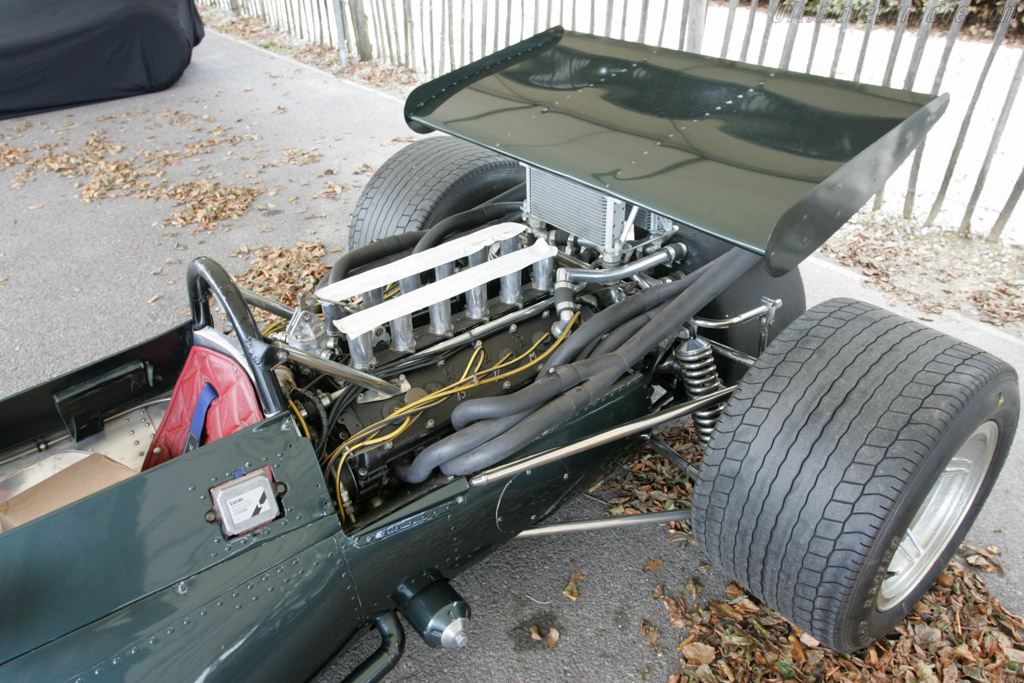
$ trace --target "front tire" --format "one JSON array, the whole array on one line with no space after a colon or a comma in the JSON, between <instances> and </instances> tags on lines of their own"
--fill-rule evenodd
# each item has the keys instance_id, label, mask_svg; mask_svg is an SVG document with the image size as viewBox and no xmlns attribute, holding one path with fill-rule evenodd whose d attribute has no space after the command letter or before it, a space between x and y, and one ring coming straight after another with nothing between
<instances>
[{"instance_id":1,"label":"front tire","mask_svg":"<svg viewBox=\"0 0 1024 683\"><path fill-rule=\"evenodd\" d=\"M1019 396L1014 368L990 355L907 319L858 301L838 299L814 307L782 332L745 376L721 417L703 461L693 499L695 537L715 562L778 611L830 647L846 653L862 647L890 632L928 590L974 522L1006 459L1018 420Z\"/></svg>"}]
</instances>

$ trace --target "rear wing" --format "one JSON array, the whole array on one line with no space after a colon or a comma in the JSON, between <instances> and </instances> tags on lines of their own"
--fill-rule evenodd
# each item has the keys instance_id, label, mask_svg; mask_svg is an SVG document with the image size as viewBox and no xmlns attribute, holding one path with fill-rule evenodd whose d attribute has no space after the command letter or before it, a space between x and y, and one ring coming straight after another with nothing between
<instances>
[{"instance_id":1,"label":"rear wing","mask_svg":"<svg viewBox=\"0 0 1024 683\"><path fill-rule=\"evenodd\" d=\"M418 87L408 96L404 115L415 132L443 131L637 205L760 254L772 275L785 274L821 245L859 209L914 150L947 107L947 98L826 78L572 32L556 27Z\"/></svg>"}]
</instances>

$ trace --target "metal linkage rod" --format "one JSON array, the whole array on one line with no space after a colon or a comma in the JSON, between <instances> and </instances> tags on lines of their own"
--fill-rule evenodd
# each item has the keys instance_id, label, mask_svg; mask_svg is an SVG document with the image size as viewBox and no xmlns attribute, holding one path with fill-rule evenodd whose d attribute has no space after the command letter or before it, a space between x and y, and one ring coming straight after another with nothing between
<instances>
[{"instance_id":1,"label":"metal linkage rod","mask_svg":"<svg viewBox=\"0 0 1024 683\"><path fill-rule=\"evenodd\" d=\"M677 510L673 511L619 516L599 519L544 525L526 529L519 533L515 538L533 538L558 534L628 527L646 524L656 524L689 520L691 515L690 510Z\"/></svg>"},{"instance_id":2,"label":"metal linkage rod","mask_svg":"<svg viewBox=\"0 0 1024 683\"><path fill-rule=\"evenodd\" d=\"M626 423L617 427L591 436L576 442L484 471L470 479L470 486L480 486L513 476L520 473L620 439L646 431L662 423L688 415L706 406L718 403L726 398L735 390L735 386L724 388L701 398L681 404L677 407L662 411L641 419Z\"/></svg>"},{"instance_id":3,"label":"metal linkage rod","mask_svg":"<svg viewBox=\"0 0 1024 683\"><path fill-rule=\"evenodd\" d=\"M696 481L699 469L687 461L678 453L660 438L657 436L653 435L648 438L648 443L656 453L663 456L675 465L681 470L692 480Z\"/></svg>"}]
</instances>

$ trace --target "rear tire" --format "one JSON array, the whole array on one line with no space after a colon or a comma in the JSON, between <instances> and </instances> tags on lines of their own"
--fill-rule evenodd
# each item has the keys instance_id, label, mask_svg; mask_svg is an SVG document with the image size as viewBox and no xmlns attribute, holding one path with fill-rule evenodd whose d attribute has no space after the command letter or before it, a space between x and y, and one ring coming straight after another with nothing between
<instances>
[{"instance_id":1,"label":"rear tire","mask_svg":"<svg viewBox=\"0 0 1024 683\"><path fill-rule=\"evenodd\" d=\"M416 141L406 146L385 162L372 177L357 200L349 233L349 250L364 246L375 240L404 232L425 229L445 218L469 209L525 181L525 172L518 162L461 139L445 136L436 136Z\"/></svg>"},{"instance_id":2,"label":"rear tire","mask_svg":"<svg viewBox=\"0 0 1024 683\"><path fill-rule=\"evenodd\" d=\"M914 322L858 301L835 299L811 309L778 336L743 379L721 417L702 464L693 499L693 523L696 540L718 565L819 641L843 653L858 649L889 633L928 590L974 522L1004 463L1016 428L1020 405L1014 368L988 354Z\"/></svg>"}]
</instances>

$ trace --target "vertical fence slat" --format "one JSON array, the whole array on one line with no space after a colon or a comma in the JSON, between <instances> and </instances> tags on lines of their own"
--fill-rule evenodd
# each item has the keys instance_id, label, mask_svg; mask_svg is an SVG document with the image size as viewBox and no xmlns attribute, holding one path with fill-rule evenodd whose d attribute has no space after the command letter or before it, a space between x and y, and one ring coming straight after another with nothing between
<instances>
[{"instance_id":1,"label":"vertical fence slat","mask_svg":"<svg viewBox=\"0 0 1024 683\"><path fill-rule=\"evenodd\" d=\"M299 39L303 40L312 40L313 31L312 10L310 3L306 0L300 0L299 9L301 17L302 35Z\"/></svg>"},{"instance_id":2,"label":"vertical fence slat","mask_svg":"<svg viewBox=\"0 0 1024 683\"><path fill-rule=\"evenodd\" d=\"M499 31L501 23L500 20L500 0L494 0L493 27L493 36L492 47L494 52L500 49L500 38ZM485 14L487 11L486 7L489 3L488 0L485 0Z\"/></svg>"},{"instance_id":3,"label":"vertical fence slat","mask_svg":"<svg viewBox=\"0 0 1024 683\"><path fill-rule=\"evenodd\" d=\"M819 5L815 17L815 23L812 35L812 40L806 70L807 74L811 72L821 27L828 4L819 0Z\"/></svg>"},{"instance_id":4,"label":"vertical fence slat","mask_svg":"<svg viewBox=\"0 0 1024 683\"><path fill-rule=\"evenodd\" d=\"M892 75L903 35L905 31L908 19L908 10L911 0L901 0L897 16L897 25L887 64L883 78L883 85L890 86Z\"/></svg>"},{"instance_id":5,"label":"vertical fence slat","mask_svg":"<svg viewBox=\"0 0 1024 683\"><path fill-rule=\"evenodd\" d=\"M932 25L935 10L938 4L938 0L929 0L925 9L925 13L918 28L916 41L904 83L904 89L913 89L919 67L923 56L927 41Z\"/></svg>"},{"instance_id":6,"label":"vertical fence slat","mask_svg":"<svg viewBox=\"0 0 1024 683\"><path fill-rule=\"evenodd\" d=\"M707 8L708 0L691 0L688 15L688 27L687 50L696 53L700 53L702 48L703 37L706 20Z\"/></svg>"},{"instance_id":7,"label":"vertical fence slat","mask_svg":"<svg viewBox=\"0 0 1024 683\"><path fill-rule=\"evenodd\" d=\"M943 52L938 65L930 93L934 96L938 93L952 50L963 24L971 0L960 0L948 32ZM904 201L903 217L907 220L912 219L915 200L917 183L924 150L927 139L916 150L913 160Z\"/></svg>"},{"instance_id":8,"label":"vertical fence slat","mask_svg":"<svg viewBox=\"0 0 1024 683\"><path fill-rule=\"evenodd\" d=\"M682 15L680 20L681 24L678 49L681 51L685 49L685 42L687 34L688 24L688 19L690 8L690 0L684 0L683 3Z\"/></svg>"},{"instance_id":9,"label":"vertical fence slat","mask_svg":"<svg viewBox=\"0 0 1024 683\"><path fill-rule=\"evenodd\" d=\"M338 46L341 68L348 67L348 45L346 39L346 34L344 0L334 0L335 19L337 28L338 42Z\"/></svg>"},{"instance_id":10,"label":"vertical fence slat","mask_svg":"<svg viewBox=\"0 0 1024 683\"><path fill-rule=\"evenodd\" d=\"M414 21L412 11L411 0L403 0L403 29L405 44L405 51L407 59L407 66L415 70L417 63L415 56L415 46Z\"/></svg>"},{"instance_id":11,"label":"vertical fence slat","mask_svg":"<svg viewBox=\"0 0 1024 683\"><path fill-rule=\"evenodd\" d=\"M646 30L647 26L647 19L649 7L649 0L642 0L641 7L640 25L639 26L637 42L642 43L645 41Z\"/></svg>"},{"instance_id":12,"label":"vertical fence slat","mask_svg":"<svg viewBox=\"0 0 1024 683\"><path fill-rule=\"evenodd\" d=\"M596 6L596 0L591 0L590 7L590 27L589 34L595 34Z\"/></svg>"},{"instance_id":13,"label":"vertical fence slat","mask_svg":"<svg viewBox=\"0 0 1024 683\"><path fill-rule=\"evenodd\" d=\"M399 61L402 66L409 66L409 57L405 48L405 42L403 39L404 30L403 29L405 23L404 18L400 18L395 0L390 0L391 14L395 44L395 51Z\"/></svg>"},{"instance_id":14,"label":"vertical fence slat","mask_svg":"<svg viewBox=\"0 0 1024 683\"><path fill-rule=\"evenodd\" d=\"M669 3L667 0L663 4L663 11L658 35L657 44L660 48L663 44L664 34L667 23Z\"/></svg>"},{"instance_id":15,"label":"vertical fence slat","mask_svg":"<svg viewBox=\"0 0 1024 683\"><path fill-rule=\"evenodd\" d=\"M935 200L925 221L925 225L931 225L938 216L947 191L974 112L986 79L996 54L1004 39L1008 29L1012 13L1015 8L1013 4L1008 4L1007 10L1003 14L998 28L993 39L992 45L982 69L977 78L977 83L965 115L944 176Z\"/></svg>"},{"instance_id":16,"label":"vertical fence slat","mask_svg":"<svg viewBox=\"0 0 1024 683\"><path fill-rule=\"evenodd\" d=\"M447 29L450 60L450 68L453 69L457 67L454 36L454 17L453 19L454 8L452 0L448 0L445 4L447 9Z\"/></svg>"},{"instance_id":17,"label":"vertical fence slat","mask_svg":"<svg viewBox=\"0 0 1024 683\"><path fill-rule=\"evenodd\" d=\"M539 33L540 21L540 0L535 0L534 7L534 34Z\"/></svg>"},{"instance_id":18,"label":"vertical fence slat","mask_svg":"<svg viewBox=\"0 0 1024 683\"><path fill-rule=\"evenodd\" d=\"M830 77L834 78L837 71L846 33L850 19L850 15L852 11L852 0L845 0L844 7L842 11L841 23L835 52L830 70Z\"/></svg>"},{"instance_id":19,"label":"vertical fence slat","mask_svg":"<svg viewBox=\"0 0 1024 683\"><path fill-rule=\"evenodd\" d=\"M387 41L387 54L388 62L396 66L399 60L398 53L398 47L391 38L391 30L394 23L387 6L388 0L380 0L381 16L381 21L384 26L384 40Z\"/></svg>"},{"instance_id":20,"label":"vertical fence slat","mask_svg":"<svg viewBox=\"0 0 1024 683\"><path fill-rule=\"evenodd\" d=\"M869 10L868 20L865 27L863 39L854 75L853 80L859 82L867 51L870 38L877 16L879 10L880 0L873 0L872 6Z\"/></svg>"},{"instance_id":21,"label":"vertical fence slat","mask_svg":"<svg viewBox=\"0 0 1024 683\"><path fill-rule=\"evenodd\" d=\"M994 156L998 148L1001 137L1012 109L1024 75L1024 51L1022 51L1007 94L993 133L992 138L963 217L959 230L961 236L970 237L970 223L982 191Z\"/></svg>"},{"instance_id":22,"label":"vertical fence slat","mask_svg":"<svg viewBox=\"0 0 1024 683\"><path fill-rule=\"evenodd\" d=\"M612 0L606 0L606 10L605 37L611 37L611 31L613 16L613 4Z\"/></svg>"},{"instance_id":23,"label":"vertical fence slat","mask_svg":"<svg viewBox=\"0 0 1024 683\"><path fill-rule=\"evenodd\" d=\"M481 10L481 21L480 25L481 45L482 54L484 55L488 54L487 35L489 26L488 23L488 0L483 0ZM497 25L496 16L494 24Z\"/></svg>"},{"instance_id":24,"label":"vertical fence slat","mask_svg":"<svg viewBox=\"0 0 1024 683\"><path fill-rule=\"evenodd\" d=\"M511 44L511 35L512 13L512 8L511 6L512 0L506 0L506 22L505 45L507 46Z\"/></svg>"},{"instance_id":25,"label":"vertical fence slat","mask_svg":"<svg viewBox=\"0 0 1024 683\"><path fill-rule=\"evenodd\" d=\"M774 22L774 17L779 5L779 0L770 0L768 10L768 15L763 34L758 59L758 65L763 65L768 46L770 35ZM853 0L847 0L848 3Z\"/></svg>"},{"instance_id":26,"label":"vertical fence slat","mask_svg":"<svg viewBox=\"0 0 1024 683\"><path fill-rule=\"evenodd\" d=\"M720 54L720 57L724 58L726 57L731 40L731 36L736 12L739 4L739 0L729 0L729 5L728 14L722 46Z\"/></svg>"},{"instance_id":27,"label":"vertical fence slat","mask_svg":"<svg viewBox=\"0 0 1024 683\"><path fill-rule=\"evenodd\" d=\"M361 61L368 61L372 59L373 53L371 46L367 24L367 20L363 0L349 0L350 11L353 23L353 32L355 36L358 56Z\"/></svg>"},{"instance_id":28,"label":"vertical fence slat","mask_svg":"<svg viewBox=\"0 0 1024 683\"><path fill-rule=\"evenodd\" d=\"M463 52L463 64L473 61L474 54L472 34L473 30L473 4L472 0L468 0L462 4L460 10L461 16L462 34L461 39L464 47ZM468 60L465 58L468 50Z\"/></svg>"},{"instance_id":29,"label":"vertical fence slat","mask_svg":"<svg viewBox=\"0 0 1024 683\"><path fill-rule=\"evenodd\" d=\"M1003 231L1021 196L1024 191L1024 169L1023 168L1009 196L1007 201L994 224L986 239L991 242L996 242L1000 240Z\"/></svg>"},{"instance_id":30,"label":"vertical fence slat","mask_svg":"<svg viewBox=\"0 0 1024 683\"><path fill-rule=\"evenodd\" d=\"M315 6L315 11L312 12L315 18L313 23L316 25L317 35L318 36L317 41L318 44L324 44L324 34L323 13L320 7L320 0L311 0L311 8Z\"/></svg>"},{"instance_id":31,"label":"vertical fence slat","mask_svg":"<svg viewBox=\"0 0 1024 683\"><path fill-rule=\"evenodd\" d=\"M784 43L783 50L779 65L781 69L788 69L790 63L798 28L805 9L806 0L796 0L789 18L789 23ZM724 57L724 47L722 56Z\"/></svg>"},{"instance_id":32,"label":"vertical fence slat","mask_svg":"<svg viewBox=\"0 0 1024 683\"><path fill-rule=\"evenodd\" d=\"M440 58L436 55L435 48L435 38L437 34L435 30L433 5L428 3L423 3L422 7L426 5L429 18L429 43L431 70L432 77L435 77L438 72L438 65Z\"/></svg>"},{"instance_id":33,"label":"vertical fence slat","mask_svg":"<svg viewBox=\"0 0 1024 683\"><path fill-rule=\"evenodd\" d=\"M376 7L382 34L382 42L380 50L383 59L385 48L387 51L386 56L388 61L392 64L396 63L395 55L391 37L390 26L390 21L387 12L387 0L377 0Z\"/></svg>"},{"instance_id":34,"label":"vertical fence slat","mask_svg":"<svg viewBox=\"0 0 1024 683\"><path fill-rule=\"evenodd\" d=\"M751 0L751 2L747 25L745 31L740 56L740 61L746 61L757 12L758 0Z\"/></svg>"}]
</instances>

